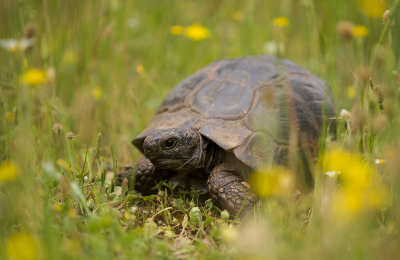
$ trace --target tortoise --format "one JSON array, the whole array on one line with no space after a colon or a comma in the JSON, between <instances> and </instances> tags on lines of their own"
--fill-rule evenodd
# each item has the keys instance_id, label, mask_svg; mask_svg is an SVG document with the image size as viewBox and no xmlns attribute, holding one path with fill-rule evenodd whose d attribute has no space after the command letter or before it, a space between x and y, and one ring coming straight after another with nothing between
<instances>
[{"instance_id":1,"label":"tortoise","mask_svg":"<svg viewBox=\"0 0 400 260\"><path fill-rule=\"evenodd\" d=\"M277 164L284 165L288 164L289 136L293 128L297 136L297 144L304 162L306 182L312 184L312 178L307 165L307 156L315 159L324 120L334 116L334 103L326 83L321 79L302 67L288 60L268 55L260 55L215 61L183 80L171 90L148 125L132 142L144 155L137 163L135 189L145 194L152 193L151 189L159 180L170 180L191 188L209 191L214 204L233 214L249 209L255 204L257 198L246 181L255 169L263 169ZM120 184L133 170L131 165L127 165L117 176L116 182ZM329 129L336 129L332 124Z\"/></svg>"}]
</instances>

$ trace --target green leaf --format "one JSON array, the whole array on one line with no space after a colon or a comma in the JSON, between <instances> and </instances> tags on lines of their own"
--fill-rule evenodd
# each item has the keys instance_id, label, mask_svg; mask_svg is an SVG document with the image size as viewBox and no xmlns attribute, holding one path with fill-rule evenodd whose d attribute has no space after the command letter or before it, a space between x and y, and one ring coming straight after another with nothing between
<instances>
[{"instance_id":1,"label":"green leaf","mask_svg":"<svg viewBox=\"0 0 400 260\"><path fill-rule=\"evenodd\" d=\"M147 196L143 198L145 201L149 201L154 199L155 197L156 199L156 195L149 195L151 196Z\"/></svg>"},{"instance_id":2,"label":"green leaf","mask_svg":"<svg viewBox=\"0 0 400 260\"><path fill-rule=\"evenodd\" d=\"M216 218L212 217L210 217L203 222L203 226L206 226L212 223L212 221Z\"/></svg>"},{"instance_id":3,"label":"green leaf","mask_svg":"<svg viewBox=\"0 0 400 260\"><path fill-rule=\"evenodd\" d=\"M177 235L172 231L165 231L164 236L165 234L165 237L173 238Z\"/></svg>"},{"instance_id":4,"label":"green leaf","mask_svg":"<svg viewBox=\"0 0 400 260\"><path fill-rule=\"evenodd\" d=\"M184 201L181 199L175 199L172 201L172 205L173 207L177 207L184 204Z\"/></svg>"},{"instance_id":5,"label":"green leaf","mask_svg":"<svg viewBox=\"0 0 400 260\"><path fill-rule=\"evenodd\" d=\"M87 204L85 198L77 184L74 182L72 182L71 185L71 194L74 199L82 205L82 206L85 210L88 215L90 212L89 207L88 209Z\"/></svg>"}]
</instances>

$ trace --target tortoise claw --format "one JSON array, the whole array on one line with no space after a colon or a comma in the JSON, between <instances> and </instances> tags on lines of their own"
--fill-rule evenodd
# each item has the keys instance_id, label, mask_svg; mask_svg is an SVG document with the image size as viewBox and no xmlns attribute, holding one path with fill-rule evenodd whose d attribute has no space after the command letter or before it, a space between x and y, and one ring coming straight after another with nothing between
<instances>
[{"instance_id":1,"label":"tortoise claw","mask_svg":"<svg viewBox=\"0 0 400 260\"><path fill-rule=\"evenodd\" d=\"M137 163L136 168L136 174L134 174L134 170L131 164L124 165L124 169L122 171L118 172L116 176L115 183L117 186L121 186L124 178L128 178L128 183L130 183L131 179L135 177L135 190L143 194L144 195L148 195L157 193L157 191L151 189L156 185L156 183L162 180L166 180L176 172L160 169L154 166L146 157L142 157Z\"/></svg>"},{"instance_id":2,"label":"tortoise claw","mask_svg":"<svg viewBox=\"0 0 400 260\"><path fill-rule=\"evenodd\" d=\"M190 190L191 188L195 190L199 190L204 192L208 192L207 181L207 179L201 178L187 174L179 173L170 177L169 182L174 186L175 184L179 188L183 189Z\"/></svg>"},{"instance_id":3,"label":"tortoise claw","mask_svg":"<svg viewBox=\"0 0 400 260\"><path fill-rule=\"evenodd\" d=\"M242 181L239 177L232 174L235 170L233 166L227 163L224 163L219 165L213 169L208 180L208 188L211 194L214 203L222 209L226 209L230 214L235 215L239 213L245 213L251 210L256 202L257 198Z\"/></svg>"},{"instance_id":4,"label":"tortoise claw","mask_svg":"<svg viewBox=\"0 0 400 260\"><path fill-rule=\"evenodd\" d=\"M123 166L123 170L117 172L115 179L115 185L118 186L122 186L123 181L126 177L128 180L128 184L130 181L132 177L133 179L133 175L132 173L133 169L132 164L127 164Z\"/></svg>"}]
</instances>

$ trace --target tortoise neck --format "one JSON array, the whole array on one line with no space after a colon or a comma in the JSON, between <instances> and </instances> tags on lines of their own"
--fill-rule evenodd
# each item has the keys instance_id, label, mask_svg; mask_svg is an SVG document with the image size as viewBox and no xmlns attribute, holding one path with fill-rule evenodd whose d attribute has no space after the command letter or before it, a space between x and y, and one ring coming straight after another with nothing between
<instances>
[{"instance_id":1,"label":"tortoise neck","mask_svg":"<svg viewBox=\"0 0 400 260\"><path fill-rule=\"evenodd\" d=\"M183 165L178 169L178 172L182 172L184 173L189 172L193 173L194 171L199 170L208 174L210 173L215 166L222 162L224 154L223 150L219 147L213 142L203 136L197 131L195 131L199 137L199 142L198 146L191 159L189 160ZM191 168L186 166L191 165Z\"/></svg>"},{"instance_id":2,"label":"tortoise neck","mask_svg":"<svg viewBox=\"0 0 400 260\"><path fill-rule=\"evenodd\" d=\"M220 147L219 147L213 142L204 137L201 138L207 142L207 146L205 148L202 152L205 154L204 159L203 165L203 169L206 173L210 173L214 167L222 162L224 153Z\"/></svg>"}]
</instances>

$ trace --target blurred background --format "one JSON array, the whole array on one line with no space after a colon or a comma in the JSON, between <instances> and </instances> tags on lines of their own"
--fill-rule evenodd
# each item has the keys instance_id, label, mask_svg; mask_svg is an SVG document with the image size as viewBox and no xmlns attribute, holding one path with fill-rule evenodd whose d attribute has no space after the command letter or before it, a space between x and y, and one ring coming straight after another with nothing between
<instances>
[{"instance_id":1,"label":"blurred background","mask_svg":"<svg viewBox=\"0 0 400 260\"><path fill-rule=\"evenodd\" d=\"M398 163L398 107L400 40L398 0L298 0L198 1L100 0L96 1L42 0L0 0L0 118L0 259L18 259L161 258L224 258L234 256L245 259L285 259L291 257L303 257L331 259L394 259L399 257L398 236L398 178L394 174L400 170ZM258 222L238 231L234 222L223 221L217 213L207 234L201 225L192 227L195 235L200 229L202 240L188 236L186 240L178 239L179 233L170 228L162 231L146 222L149 212L124 215L108 207L109 201L124 200L123 196L111 197L114 186L103 192L105 175L112 177L115 170L125 164L137 161L141 155L129 142L143 130L170 89L183 79L214 60L271 53L292 60L324 79L330 86L336 102L337 117L348 123L350 128L338 123L336 150L331 157L343 161L344 172L351 172L350 182L360 182L357 176L367 173L366 184L374 192L351 194L344 198L352 219L337 224L337 216L327 209L346 187L321 164L315 168L316 190L300 202L286 199L270 200L263 209ZM240 240L247 237L250 242L243 246ZM214 216L212 212L202 209L207 217ZM144 220L132 225L133 217ZM91 190L91 180L99 185ZM346 169L352 163L356 168ZM184 221L183 214L177 221ZM130 223L120 224L121 219ZM162 203L154 208L155 213ZM165 233L172 230L177 234Z\"/></svg>"}]
</instances>

